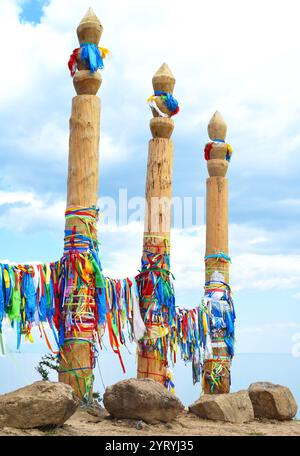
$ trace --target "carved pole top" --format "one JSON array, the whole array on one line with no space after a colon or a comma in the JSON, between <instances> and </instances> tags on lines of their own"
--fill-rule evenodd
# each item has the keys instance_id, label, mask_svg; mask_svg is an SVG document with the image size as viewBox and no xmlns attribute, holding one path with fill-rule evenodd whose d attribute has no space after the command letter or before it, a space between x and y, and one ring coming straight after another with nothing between
<instances>
[{"instance_id":1,"label":"carved pole top","mask_svg":"<svg viewBox=\"0 0 300 456\"><path fill-rule=\"evenodd\" d=\"M154 75L152 80L154 95L148 99L152 111L153 117L150 122L150 127L153 138L165 138L169 139L171 137L174 127L174 123L171 117L179 111L178 102L173 97L173 93L176 80L169 67L166 63L163 63Z\"/></svg>"},{"instance_id":2,"label":"carved pole top","mask_svg":"<svg viewBox=\"0 0 300 456\"><path fill-rule=\"evenodd\" d=\"M223 118L219 112L220 111L216 111L212 117L208 125L208 132L209 138L213 141L218 139L221 140L225 140L227 131L227 126Z\"/></svg>"},{"instance_id":3,"label":"carved pole top","mask_svg":"<svg viewBox=\"0 0 300 456\"><path fill-rule=\"evenodd\" d=\"M103 68L103 59L107 54L108 50L103 48L98 48L103 30L103 26L91 7L87 12L81 21L77 29L77 34L80 45L80 48L74 50L70 58L69 65L73 78L73 82L77 95L96 95L102 83L102 77L98 70Z\"/></svg>"},{"instance_id":4,"label":"carved pole top","mask_svg":"<svg viewBox=\"0 0 300 456\"><path fill-rule=\"evenodd\" d=\"M92 43L98 46L103 31L103 27L100 21L94 12L92 8L89 8L87 12L81 21L77 29L77 33L78 39L80 44L85 43Z\"/></svg>"},{"instance_id":5,"label":"carved pole top","mask_svg":"<svg viewBox=\"0 0 300 456\"><path fill-rule=\"evenodd\" d=\"M207 161L208 170L210 177L218 176L225 177L227 172L229 162L230 162L232 151L231 146L227 144L225 140L227 131L227 126L223 118L217 110L212 117L208 125L208 134L211 142L207 143L205 147L205 158Z\"/></svg>"},{"instance_id":6,"label":"carved pole top","mask_svg":"<svg viewBox=\"0 0 300 456\"><path fill-rule=\"evenodd\" d=\"M176 80L175 79L169 67L166 63L163 63L154 75L152 79L152 82L154 91L160 91L167 92L173 94L174 89Z\"/></svg>"}]
</instances>

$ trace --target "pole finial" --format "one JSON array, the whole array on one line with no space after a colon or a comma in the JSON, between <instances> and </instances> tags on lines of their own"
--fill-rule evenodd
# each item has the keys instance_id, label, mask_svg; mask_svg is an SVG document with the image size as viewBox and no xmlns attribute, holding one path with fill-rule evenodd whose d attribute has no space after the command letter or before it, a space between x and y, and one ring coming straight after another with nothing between
<instances>
[{"instance_id":1,"label":"pole finial","mask_svg":"<svg viewBox=\"0 0 300 456\"><path fill-rule=\"evenodd\" d=\"M208 172L210 177L217 176L225 177L228 169L228 165L230 158L230 152L229 145L225 141L227 130L227 126L224 120L219 111L216 111L212 117L208 125L208 133L209 137L212 142L208 143L205 147L205 157L207 161Z\"/></svg>"},{"instance_id":2,"label":"pole finial","mask_svg":"<svg viewBox=\"0 0 300 456\"><path fill-rule=\"evenodd\" d=\"M152 81L153 87L155 91L162 91L167 92L173 94L174 89L176 80L168 65L165 63L163 63L154 75Z\"/></svg>"},{"instance_id":3,"label":"pole finial","mask_svg":"<svg viewBox=\"0 0 300 456\"><path fill-rule=\"evenodd\" d=\"M208 125L208 132L209 138L213 141L218 139L223 140L225 140L227 131L227 126L223 118L219 112L220 111L216 111L212 117Z\"/></svg>"},{"instance_id":4,"label":"pole finial","mask_svg":"<svg viewBox=\"0 0 300 456\"><path fill-rule=\"evenodd\" d=\"M80 44L85 43L92 43L98 46L103 30L103 26L91 7L90 7L78 26L77 31L78 39Z\"/></svg>"},{"instance_id":5,"label":"pole finial","mask_svg":"<svg viewBox=\"0 0 300 456\"><path fill-rule=\"evenodd\" d=\"M155 97L154 107L151 107L153 117L150 122L150 128L154 139L155 138L170 138L174 129L174 123L171 117L175 114L165 102L163 97L158 94ZM152 82L155 96L157 92L166 93L172 95L174 90L176 80L168 65L164 62L159 68L152 78Z\"/></svg>"},{"instance_id":6,"label":"pole finial","mask_svg":"<svg viewBox=\"0 0 300 456\"><path fill-rule=\"evenodd\" d=\"M98 64L91 67L90 52L84 52L84 48L91 47L96 61L97 59L97 52L101 53L101 49L98 48L100 39L103 31L103 27L100 21L94 12L92 8L89 8L87 12L81 21L77 29L77 34L80 45L80 49L74 51L75 52L76 66L77 70L74 75L73 82L77 95L96 95L102 83L102 76L97 70L102 67ZM82 57L83 52L85 57Z\"/></svg>"}]
</instances>

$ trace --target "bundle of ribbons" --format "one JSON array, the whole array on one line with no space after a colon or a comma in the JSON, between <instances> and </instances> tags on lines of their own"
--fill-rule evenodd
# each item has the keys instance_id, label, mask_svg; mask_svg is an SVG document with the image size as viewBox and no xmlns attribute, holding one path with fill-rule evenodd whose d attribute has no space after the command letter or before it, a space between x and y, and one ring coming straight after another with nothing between
<instances>
[{"instance_id":1,"label":"bundle of ribbons","mask_svg":"<svg viewBox=\"0 0 300 456\"><path fill-rule=\"evenodd\" d=\"M69 262L65 257L55 263L24 265L0 264L0 334L1 336L3 319L7 318L18 333L17 348L20 348L21 336L25 336L26 340L33 342L31 331L34 326L39 327L44 335L43 323L47 322L54 331L55 339L59 347L64 343L64 333L60 328L65 328L72 332L79 332L96 330L102 335L107 326L107 320L111 319L114 323L115 335L122 344L125 340L124 334L128 334L128 340L136 339L141 333L138 317L138 302L137 287L134 279L112 279L103 277L103 288L96 288L97 294L95 298L91 293L81 287L86 284L87 270L98 275L98 270L93 270L93 257L80 254L70 257ZM69 270L74 271L77 284L76 289L66 285L65 278ZM65 287L64 299L60 304L60 297ZM65 320L61 318L61 310L65 311ZM72 311L73 303L76 310ZM86 305L85 310L82 304ZM74 300L72 305L70 300Z\"/></svg>"},{"instance_id":2,"label":"bundle of ribbons","mask_svg":"<svg viewBox=\"0 0 300 456\"><path fill-rule=\"evenodd\" d=\"M17 347L19 350L22 334L28 341L33 342L31 331L34 324L39 327L41 334L45 335L47 343L49 343L44 327L44 323L48 322L53 332L54 336L58 342L57 336L53 324L53 320L55 312L54 285L55 269L56 267L54 263L42 265L41 264L31 265L20 265L0 264L0 339L2 352L4 353L4 346L2 338L2 323L4 318L7 317L17 333Z\"/></svg>"},{"instance_id":3,"label":"bundle of ribbons","mask_svg":"<svg viewBox=\"0 0 300 456\"><path fill-rule=\"evenodd\" d=\"M68 62L68 67L73 78L75 74L78 67L78 61L81 60L84 64L87 69L89 69L92 74L98 70L104 68L103 59L105 59L110 53L108 49L102 47L98 48L95 44L91 43L84 43L78 48L74 49L72 53Z\"/></svg>"},{"instance_id":4,"label":"bundle of ribbons","mask_svg":"<svg viewBox=\"0 0 300 456\"><path fill-rule=\"evenodd\" d=\"M20 348L22 335L28 341L33 342L32 329L36 325L44 337L51 351L61 357L65 372L68 365L67 348L70 343L88 343L90 347L90 366L83 366L87 369L93 369L97 355L96 343L102 348L104 332L108 331L110 345L119 358L124 372L125 370L120 348L133 340L139 343L142 352L146 357L150 354L167 365L176 363L176 357L179 349L181 358L186 362L192 362L194 382L200 381L202 365L207 358L215 361L215 369L209 373L213 391L216 384L223 360L231 359L234 352L234 324L235 318L234 307L229 286L220 272L213 272L210 279L205 285L205 295L201 305L193 310L175 307L174 291L170 269L170 257L167 242L162 250L147 247L144 252L141 270L135 279L113 279L103 276L99 254L97 237L98 208L86 208L70 207L66 212L65 246L63 257L55 263L24 265L0 264L0 345L4 353L4 345L2 339L2 321L6 316L17 333L17 347ZM211 261L213 256L218 263L231 261L228 257L221 252L205 258ZM44 326L46 321L50 327L57 347L52 348ZM171 389L174 387L169 370L164 383ZM88 396L93 380L87 378L85 395ZM75 370L70 368L68 372L78 375Z\"/></svg>"},{"instance_id":5,"label":"bundle of ribbons","mask_svg":"<svg viewBox=\"0 0 300 456\"><path fill-rule=\"evenodd\" d=\"M192 361L200 345L199 318L199 307L192 309L186 309L176 308L176 315L173 324L172 338L171 349L171 355L173 351L176 356L176 347L179 346L181 357L185 362ZM176 363L176 357L171 360Z\"/></svg>"},{"instance_id":6,"label":"bundle of ribbons","mask_svg":"<svg viewBox=\"0 0 300 456\"><path fill-rule=\"evenodd\" d=\"M235 311L230 286L225 282L223 274L218 271L214 271L210 276L210 280L205 283L205 294L200 309L201 313L200 318L200 322L201 348L204 355L204 360L212 361L213 367L207 372L203 372L203 381L207 380L212 393L219 384L220 380L223 375L229 375L229 368L231 360L234 354L235 326Z\"/></svg>"},{"instance_id":7,"label":"bundle of ribbons","mask_svg":"<svg viewBox=\"0 0 300 456\"><path fill-rule=\"evenodd\" d=\"M210 157L211 151L214 145L218 145L222 144L226 145L226 152L225 159L229 162L230 162L232 154L232 146L231 148L230 144L226 144L224 140L220 139L214 139L216 140L207 143L204 150L204 157L206 161L210 160Z\"/></svg>"},{"instance_id":8,"label":"bundle of ribbons","mask_svg":"<svg viewBox=\"0 0 300 456\"><path fill-rule=\"evenodd\" d=\"M6 316L17 331L17 345L19 349L22 335L28 340L33 342L31 331L34 325L40 327L40 332L45 338L50 350L62 357L65 365L68 360L66 346L75 341L90 344L91 352L91 365L84 368L93 368L97 351L94 347L97 341L102 347L102 338L105 331L109 332L109 340L114 352L118 354L124 371L125 369L120 353L120 346L126 344L125 332L128 334L128 340L141 337L145 330L139 311L137 286L134 280L127 279L117 280L104 277L100 263L97 236L98 209L94 207L82 208L67 208L66 215L65 244L63 257L56 263L31 265L18 265L0 264L0 336L2 352L4 345L2 339L2 321ZM51 327L57 347L53 350L44 327L46 321Z\"/></svg>"},{"instance_id":9,"label":"bundle of ribbons","mask_svg":"<svg viewBox=\"0 0 300 456\"><path fill-rule=\"evenodd\" d=\"M54 353L58 353L63 345L84 332L98 334L101 347L104 332L108 330L110 343L115 353L119 356L121 364L125 370L119 348L128 342L141 340L145 332L145 327L140 317L138 289L142 282L128 279L119 280L103 277L101 270L92 253L87 254L74 253L64 257L56 263L18 266L16 265L0 264L0 277L1 281L0 294L0 328L3 318L7 317L17 332L17 347L20 348L22 334L28 341L33 342L31 331L34 326L40 327L40 334L45 337L49 349ZM143 339L142 344L147 350L151 350L151 340L158 350L157 354L165 357L168 348L172 365L176 362L176 355L179 349L183 361L192 361L200 343L199 309L174 309L172 302L169 311L161 313L161 296L165 303L164 296L173 300L172 285L163 284L158 285L160 299L153 295L152 309L148 309L146 317L147 334L156 340ZM44 327L46 321L52 330L57 347L53 348ZM86 287L90 275L95 277L95 282ZM154 273L154 281L157 282L157 277ZM163 342L161 336L167 336ZM69 283L64 279L69 276ZM73 279L77 286L72 285Z\"/></svg>"},{"instance_id":10,"label":"bundle of ribbons","mask_svg":"<svg viewBox=\"0 0 300 456\"><path fill-rule=\"evenodd\" d=\"M142 260L142 267L139 274L136 278L140 301L141 312L147 331L140 343L143 352L153 352L154 356L166 361L169 341L170 328L175 315L175 302L173 285L170 279L171 274L170 269L170 259L168 253L154 253L150 250L145 250Z\"/></svg>"},{"instance_id":11,"label":"bundle of ribbons","mask_svg":"<svg viewBox=\"0 0 300 456\"><path fill-rule=\"evenodd\" d=\"M93 369L97 355L96 342L101 348L103 335L107 329L111 347L118 356L124 373L125 369L120 350L121 345L126 346L127 340L131 341L139 335L144 330L140 315L137 297L137 287L135 281L128 279L117 280L104 277L99 256L99 248L97 238L97 231L98 211L96 207L86 208L70 207L66 212L65 249L58 276L58 304L59 310L56 315L55 325L59 333L59 341L60 347L64 347L66 339L77 343L79 338L83 339L85 343L90 343L91 360L89 369ZM64 358L65 350L61 349L62 358ZM84 396L89 397L89 389ZM87 386L92 385L92 380ZM74 369L70 369L73 375Z\"/></svg>"},{"instance_id":12,"label":"bundle of ribbons","mask_svg":"<svg viewBox=\"0 0 300 456\"><path fill-rule=\"evenodd\" d=\"M217 321L215 315L219 309L202 304L196 308L190 309L176 307L172 282L172 276L169 270L169 256L152 253L145 251L142 262L142 270L136 278L139 290L141 309L147 331L143 338L139 342L141 355L149 359L151 355L158 359L167 367L176 363L177 359L177 353L180 352L181 359L186 363L192 363L193 377L194 383L201 381L201 372L205 359L212 356L212 340L215 328L221 325L221 316ZM228 343L233 342L231 328L228 334ZM225 322L229 319L224 307L222 309L225 313ZM166 383L170 382L167 376Z\"/></svg>"},{"instance_id":13,"label":"bundle of ribbons","mask_svg":"<svg viewBox=\"0 0 300 456\"><path fill-rule=\"evenodd\" d=\"M152 94L147 101L150 107L152 108L157 112L159 116L164 117L171 117L175 115L179 112L179 106L178 102L173 96L171 93L169 93L161 91L155 91L153 96ZM169 114L164 112L159 108L158 104L158 100L161 100L163 102L163 106L171 113Z\"/></svg>"},{"instance_id":14,"label":"bundle of ribbons","mask_svg":"<svg viewBox=\"0 0 300 456\"><path fill-rule=\"evenodd\" d=\"M154 245L145 250L142 260L142 267L140 273L136 278L140 299L141 312L147 331L143 338L139 342L139 348L141 356L150 359L153 357L159 360L166 368L166 373L165 384L169 389L173 390L174 386L168 366L176 364L178 349L182 359L186 362L195 362L196 357L201 347L201 336L200 331L204 329L200 324L201 311L199 307L192 309L187 309L175 307L175 302L174 291L172 281L173 277L170 271L170 257L167 243L165 240L164 253L156 250Z\"/></svg>"}]
</instances>

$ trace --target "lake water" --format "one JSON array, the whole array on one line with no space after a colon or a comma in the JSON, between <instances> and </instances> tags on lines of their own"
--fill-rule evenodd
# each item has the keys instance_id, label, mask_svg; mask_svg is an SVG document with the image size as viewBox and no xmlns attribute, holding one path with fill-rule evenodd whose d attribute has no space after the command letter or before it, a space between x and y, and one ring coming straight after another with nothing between
<instances>
[{"instance_id":1,"label":"lake water","mask_svg":"<svg viewBox=\"0 0 300 456\"><path fill-rule=\"evenodd\" d=\"M291 389L300 407L300 358L296 358L289 354L237 354L234 359L232 369L232 392L247 388L250 383L257 381L269 381L287 386ZM0 394L8 392L31 383L39 379L39 375L34 368L39 362L41 355L37 354L18 353L16 354L9 354L4 357L0 358ZM97 366L95 372L95 390L103 394L104 389L101 378L101 374L105 387L124 378L135 377L136 373L135 356L125 353L123 357L127 370L124 376L117 357L112 355L111 350L104 351L100 355L99 360L100 372ZM191 368L190 364L186 366L179 360L173 371L173 375L176 388L176 393L181 399L185 405L189 405L200 396L200 384L193 386ZM51 379L56 380L55 373ZM300 411L298 411L298 419L300 416Z\"/></svg>"}]
</instances>

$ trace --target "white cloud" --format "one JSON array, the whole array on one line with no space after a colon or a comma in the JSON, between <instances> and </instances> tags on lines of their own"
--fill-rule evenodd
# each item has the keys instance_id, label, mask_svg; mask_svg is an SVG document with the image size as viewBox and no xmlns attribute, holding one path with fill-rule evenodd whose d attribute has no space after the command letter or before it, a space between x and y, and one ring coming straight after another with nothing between
<instances>
[{"instance_id":1,"label":"white cloud","mask_svg":"<svg viewBox=\"0 0 300 456\"><path fill-rule=\"evenodd\" d=\"M179 0L143 2L139 0L72 0L72 9L69 0L51 0L39 25L19 23L17 0L0 0L0 25L3 36L9 37L9 52L5 52L5 63L0 90L0 114L4 122L0 130L1 156L8 161L6 146L10 146L21 170L24 163L31 165L30 186L20 191L0 191L0 228L25 232L34 229L51 231L61 238L63 232L65 203L63 195L53 200L50 195L37 196L35 186L36 170L47 160L65 167L68 151L68 121L72 96L75 92L66 65L70 52L77 46L76 27L90 4L103 22L104 31L101 43L112 51L112 58L106 63L100 94L102 101L100 152L103 168L124 166L124 183L135 180L136 153L144 154L146 162L149 111L145 101L152 91L151 80L154 73L163 61L167 61L177 80L175 92L182 110L175 120L175 168L180 152L176 144L186 144L190 141L201 149L206 139L206 126L215 109L220 110L228 124L228 139L235 151L230 169L242 176L255 176L257 185L252 192L260 197L259 179L289 176L298 173L300 137L297 131L300 120L299 101L300 97L298 52L299 34L299 1L254 0L250 3L218 0L212 2L191 0L185 9ZM231 277L233 288L247 290L293 290L298 287L300 276L300 256L295 253L278 253L284 237L288 240L291 231L288 227L280 233L260 227L242 223L230 225L230 249L232 257ZM176 278L176 292L195 294L197 302L202 293L204 277L204 253L205 233L202 225L198 229L172 230L172 269ZM102 262L106 274L115 277L134 276L140 263L143 228L138 222L124 227L101 226L99 231L103 249ZM270 208L294 210L299 208L298 196L281 196L280 189L274 189L274 197L279 201L270 201ZM11 189L19 183L12 174L2 176ZM275 245L277 254L271 251Z\"/></svg>"},{"instance_id":2,"label":"white cloud","mask_svg":"<svg viewBox=\"0 0 300 456\"><path fill-rule=\"evenodd\" d=\"M33 193L27 192L16 192L0 191L0 206L5 205L7 205L17 203L32 204L36 198L36 197Z\"/></svg>"},{"instance_id":3,"label":"white cloud","mask_svg":"<svg viewBox=\"0 0 300 456\"><path fill-rule=\"evenodd\" d=\"M20 23L18 16L20 1L0 0L0 24L3 36L9 36L10 51L5 54L6 69L3 73L0 90L1 110L14 107L14 116L18 116L18 108L25 104L32 111L38 102L44 116L41 132L33 124L22 140L30 157L32 141L33 149L39 145L38 137L48 139L55 156L56 142L60 142L58 150L66 146L68 111L73 90L66 66L69 54L77 44L76 27L88 6L93 6L104 26L102 44L112 49L112 57L103 73L104 81L100 93L104 97L103 114L111 118L102 144L112 151L113 162L124 160L124 147L133 152L132 144L136 126L141 129L141 119L146 122L148 112L145 100L151 91L151 78L158 66L165 60L169 63L177 79L176 92L182 107L181 113L175 121L179 137L197 131L205 137L206 124L216 108L220 109L229 125L229 138L234 146L236 165L249 173L281 175L293 170L291 155L299 145L299 134L287 139L287 132L299 124L300 113L298 107L300 88L298 82L299 64L294 57L298 51L298 31L299 1L289 0L287 8L285 1L253 0L250 7L234 0L210 2L191 0L188 8L182 8L182 2L172 0L154 0L150 3L133 0L118 1L112 0L72 0L72 9L69 0L52 0L44 9L44 16L38 25ZM124 144L119 145L114 137L126 120ZM53 125L54 110L63 113L65 121L60 118L60 126ZM57 107L51 103L52 98L57 102ZM272 9L272 18L270 21L270 4ZM50 102L52 111L46 110Z\"/></svg>"},{"instance_id":4,"label":"white cloud","mask_svg":"<svg viewBox=\"0 0 300 456\"><path fill-rule=\"evenodd\" d=\"M300 324L298 324L293 322L289 322L287 323L275 323L263 324L259 326L244 327L240 327L239 329L239 333L242 334L253 334L251 335L260 334L266 334L266 333L282 331L282 332L292 330L300 330Z\"/></svg>"},{"instance_id":5,"label":"white cloud","mask_svg":"<svg viewBox=\"0 0 300 456\"><path fill-rule=\"evenodd\" d=\"M272 201L270 204L281 209L285 209L293 211L294 210L300 209L300 198L287 198L285 199L280 199L277 201Z\"/></svg>"},{"instance_id":6,"label":"white cloud","mask_svg":"<svg viewBox=\"0 0 300 456\"><path fill-rule=\"evenodd\" d=\"M151 81L153 74L163 61L167 61L177 80L174 96L179 100L181 111L175 119L175 170L182 152L188 154L202 148L207 137L206 126L214 111L219 108L228 125L228 139L234 150L230 176L255 177L254 195L261 196L260 182L267 185L270 179L288 177L293 188L289 195L280 191L280 180L268 207L293 212L300 208L297 196L299 165L300 86L299 81L300 62L295 58L299 51L299 0L253 0L249 2L234 0L208 2L204 0L190 0L184 7L182 1L174 0L143 2L137 0L51 0L39 25L19 23L20 0L0 0L0 26L3 37L10 37L3 48L4 67L1 74L0 99L0 156L2 165L1 188L5 190L16 187L21 191L0 191L0 229L23 232L51 230L62 241L65 203L63 194L54 199L49 195L37 194L35 178L38 169L48 161L66 170L71 99L75 94L66 64L71 51L77 46L76 27L90 4L103 22L104 30L101 44L111 50L112 55L103 72L103 83L99 92L102 103L100 151L101 171L121 165L124 169L124 183L135 180L136 154L143 154L146 163L147 140L150 136L148 125L150 114L145 101L152 91ZM231 281L234 290L291 290L292 297L299 299L300 254L284 252L283 241L297 235L291 224L279 232L261 227L258 219L256 227L245 223L230 224L230 251L232 256ZM192 305L200 299L203 291L205 232L202 224L198 229L172 230L172 270L175 276L176 291L182 296L195 296ZM124 226L99 226L102 245L102 261L105 274L114 277L134 276L139 266L142 249L143 226L139 222ZM296 323L237 327L244 348L261 351L261 347L275 351L283 339L288 344L288 335L300 325ZM29 186L20 189L12 168L5 175L5 164L10 158L18 157L16 165L22 169L27 164ZM178 144L187 146L179 151ZM49 174L49 181L57 176ZM188 305L188 299L179 304ZM253 321L258 317L253 311Z\"/></svg>"},{"instance_id":7,"label":"white cloud","mask_svg":"<svg viewBox=\"0 0 300 456\"><path fill-rule=\"evenodd\" d=\"M300 254L288 253L284 254L265 254L266 245L277 242L278 233L242 224L229 225L232 258L231 273L231 284L235 290L260 290L293 289L299 286L300 280ZM0 192L0 206L4 205L0 220L0 226L15 231L23 232L35 230L42 231L52 231L57 238L62 237L64 222L65 201L60 201L47 203L33 193L9 192ZM101 254L105 274L112 277L119 277L134 276L140 265L140 258L142 253L143 223L139 222L131 222L127 225L107 224L99 223L99 236L102 245ZM171 267L176 279L175 284L176 290L183 292L193 292L200 295L203 287L204 277L205 225L181 229L172 229L171 236Z\"/></svg>"},{"instance_id":8,"label":"white cloud","mask_svg":"<svg viewBox=\"0 0 300 456\"><path fill-rule=\"evenodd\" d=\"M285 323L278 322L266 323L261 322L262 324L250 326L243 326L237 323L236 330L236 345L237 353L241 353L245 352L252 353L289 353L295 355L297 348L296 344L299 339L300 324L289 321Z\"/></svg>"},{"instance_id":9,"label":"white cloud","mask_svg":"<svg viewBox=\"0 0 300 456\"><path fill-rule=\"evenodd\" d=\"M12 148L21 151L26 160L31 159L42 163L45 161L51 161L67 167L67 162L69 138L69 133L66 127L62 126L62 119L51 119L49 122L46 118L45 124L44 122L41 127L37 126L30 131L23 132L18 136L10 139L8 143ZM101 165L111 165L126 160L129 149L108 135L104 133L101 137L100 157Z\"/></svg>"},{"instance_id":10,"label":"white cloud","mask_svg":"<svg viewBox=\"0 0 300 456\"><path fill-rule=\"evenodd\" d=\"M50 83L56 85L59 81L55 79L55 74L60 73L61 69L62 56L66 53L67 55L71 41L70 36L67 31L58 33L55 29L45 24L40 24L36 26L26 23L20 23L18 15L21 9L17 5L19 1L1 0L0 9L0 21L1 31L3 35L9 37L9 46L6 53L6 71L3 71L1 79L2 82L0 90L1 107L4 109L9 105L14 104L20 104L25 98L28 104L36 98L40 98L44 94L49 93L49 89Z\"/></svg>"},{"instance_id":11,"label":"white cloud","mask_svg":"<svg viewBox=\"0 0 300 456\"><path fill-rule=\"evenodd\" d=\"M259 245L263 238L258 229L242 225L235 225L235 230L230 228L232 243L236 248L232 250L231 283L234 290L292 290L297 287L300 281L300 255L290 254L283 255L263 253L263 245L259 253L249 253L248 247L252 245ZM202 226L198 228L174 229L171 234L171 269L174 274L176 291L182 292L193 292L201 296L204 283L205 228ZM108 226L104 228L100 226L99 230L102 241L102 261L105 272L109 271L109 276L132 276L136 273L142 251L142 238L143 228L142 224L134 223L119 228ZM272 231L268 236L272 239Z\"/></svg>"},{"instance_id":12,"label":"white cloud","mask_svg":"<svg viewBox=\"0 0 300 456\"><path fill-rule=\"evenodd\" d=\"M46 201L41 200L38 196L32 193L12 192L2 192L0 194L0 207L7 204L9 206L0 214L0 228L5 228L14 232L16 231L21 232L41 230L53 230L55 233L58 229L62 233L64 221L65 202L61 201L47 204Z\"/></svg>"},{"instance_id":13,"label":"white cloud","mask_svg":"<svg viewBox=\"0 0 300 456\"><path fill-rule=\"evenodd\" d=\"M61 123L55 120L47 121L47 119L41 128L35 129L21 136L14 138L11 143L12 147L17 147L23 152L27 159L31 158L42 162L49 159L66 163L68 147L68 133L66 128L62 128Z\"/></svg>"},{"instance_id":14,"label":"white cloud","mask_svg":"<svg viewBox=\"0 0 300 456\"><path fill-rule=\"evenodd\" d=\"M300 254L273 255L253 254L246 254L237 255L234 259L234 265L232 268L232 281L236 289L251 289L266 290L279 289L277 290L292 289L298 287L300 276Z\"/></svg>"},{"instance_id":15,"label":"white cloud","mask_svg":"<svg viewBox=\"0 0 300 456\"><path fill-rule=\"evenodd\" d=\"M100 155L100 162L101 166L112 165L118 164L125 161L128 157L129 153L129 149L126 144L122 144L115 138L110 137L110 136L105 134L101 136Z\"/></svg>"}]
</instances>

